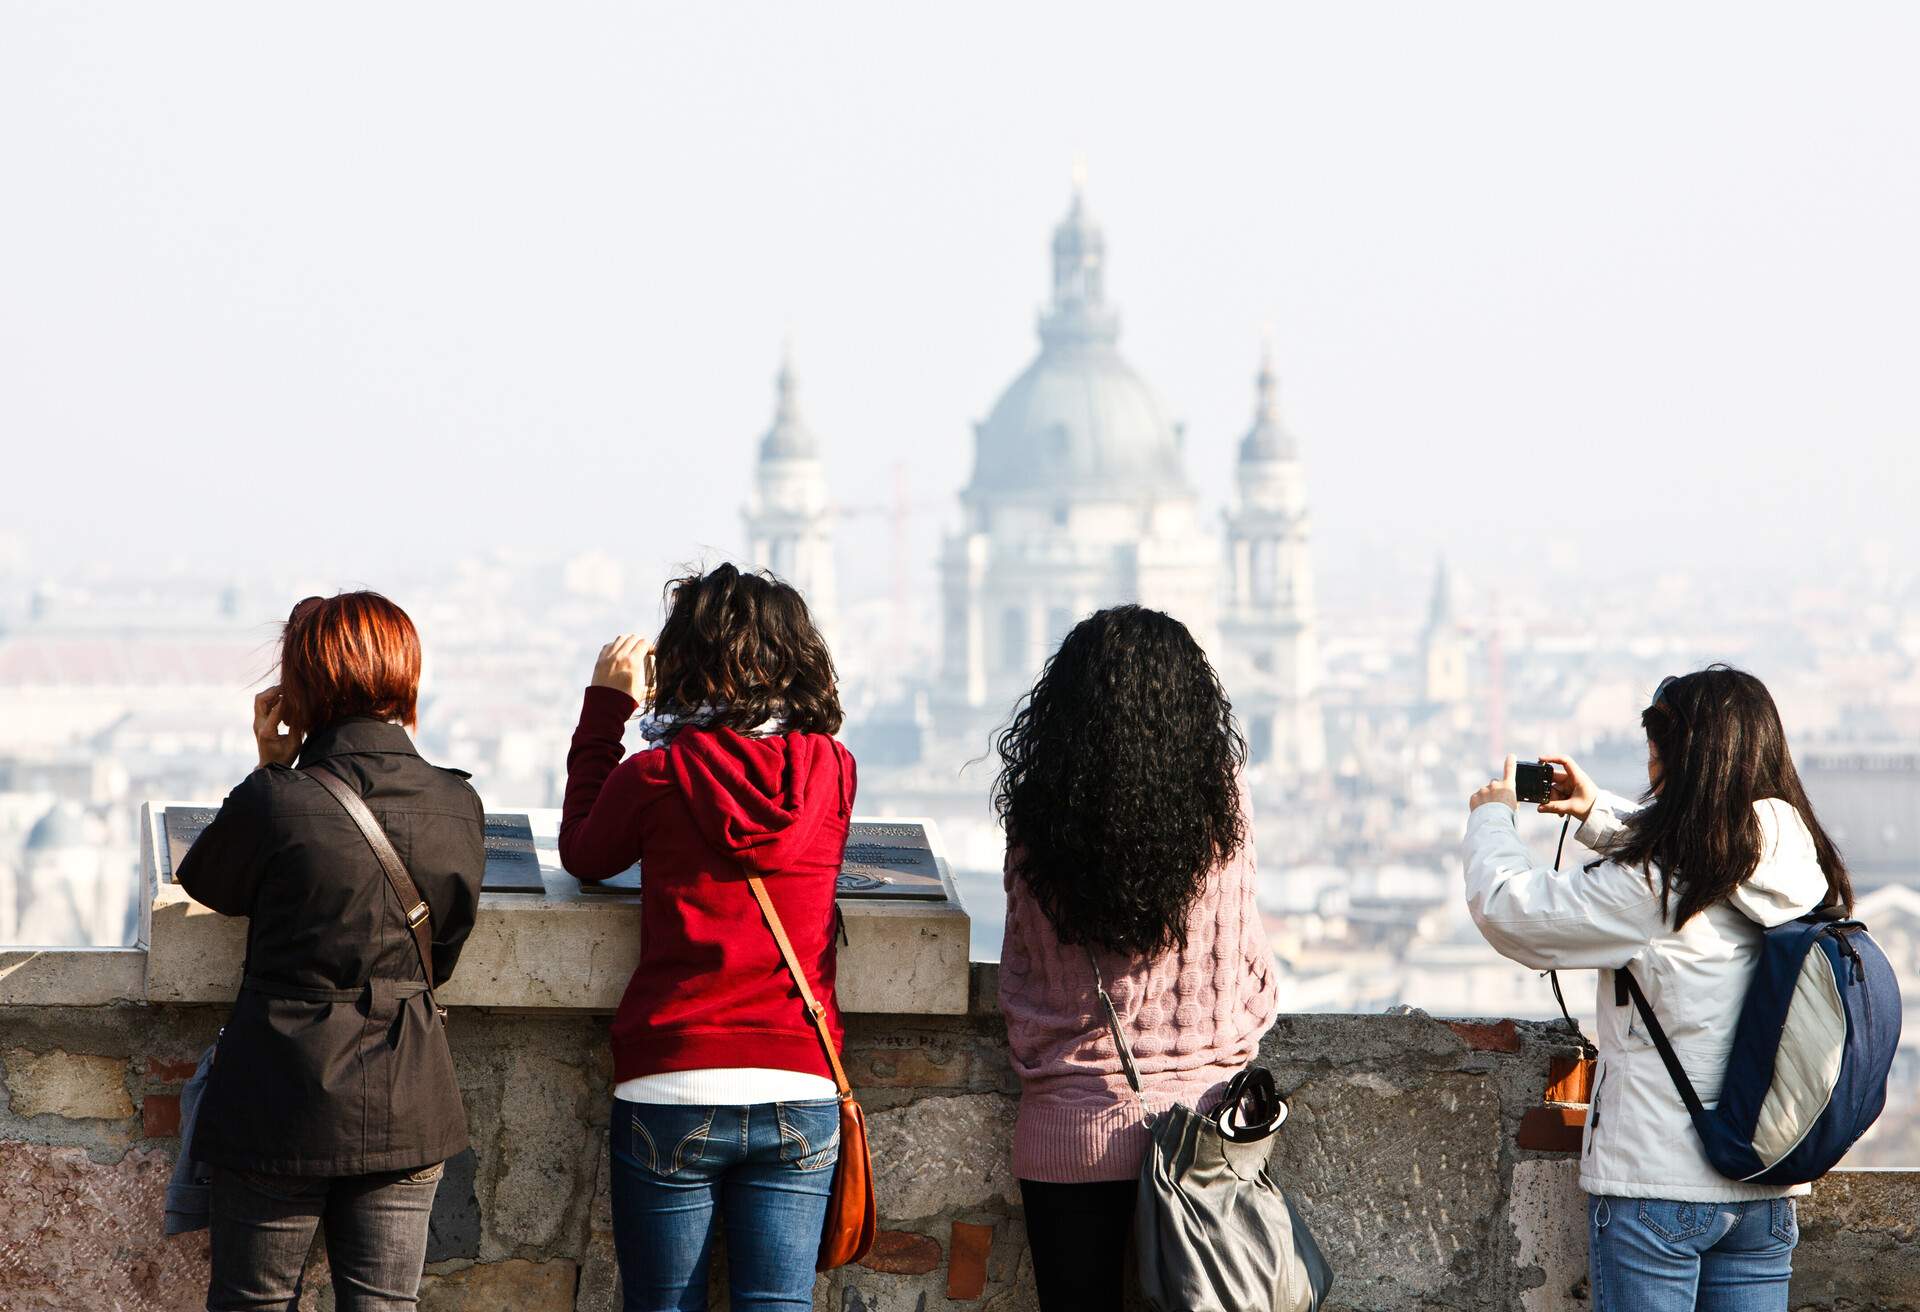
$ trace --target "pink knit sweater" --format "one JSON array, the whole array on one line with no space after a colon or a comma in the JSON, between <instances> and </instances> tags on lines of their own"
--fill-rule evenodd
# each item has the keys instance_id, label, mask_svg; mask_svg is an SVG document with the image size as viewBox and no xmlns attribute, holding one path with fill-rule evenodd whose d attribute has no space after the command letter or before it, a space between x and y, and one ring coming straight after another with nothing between
<instances>
[{"instance_id":1,"label":"pink knit sweater","mask_svg":"<svg viewBox=\"0 0 1920 1312\"><path fill-rule=\"evenodd\" d=\"M1063 946L1008 857L1005 874L1008 903L998 993L1013 1063L1023 1087L1013 1145L1015 1177L1042 1182L1091 1182L1134 1178L1149 1141L1103 1016L1084 948ZM1189 916L1187 945L1149 961L1099 952L1100 968L1136 1058L1148 1108L1159 1111L1177 1101L1202 1108L1218 1098L1223 1083L1255 1057L1260 1039L1277 1015L1277 991L1270 947L1256 907L1254 859L1250 842L1233 860L1211 872Z\"/></svg>"}]
</instances>

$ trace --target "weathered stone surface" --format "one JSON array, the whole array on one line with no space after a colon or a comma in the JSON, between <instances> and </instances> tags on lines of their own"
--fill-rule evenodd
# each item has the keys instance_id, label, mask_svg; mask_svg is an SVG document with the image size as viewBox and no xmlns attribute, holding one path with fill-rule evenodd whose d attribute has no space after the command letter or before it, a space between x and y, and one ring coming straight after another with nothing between
<instances>
[{"instance_id":1,"label":"weathered stone surface","mask_svg":"<svg viewBox=\"0 0 1920 1312\"><path fill-rule=\"evenodd\" d=\"M1578 1162L1564 1160L1534 1159L1514 1163L1507 1214L1515 1236L1515 1264L1521 1275L1520 1299L1523 1312L1564 1312L1585 1306L1587 1237L1586 1196L1578 1186ZM1526 1288L1532 1269L1537 1270L1540 1283Z\"/></svg>"},{"instance_id":2,"label":"weathered stone surface","mask_svg":"<svg viewBox=\"0 0 1920 1312\"><path fill-rule=\"evenodd\" d=\"M575 1262L564 1260L532 1262L520 1258L480 1264L441 1274L428 1274L422 1281L419 1304L420 1312L573 1312L577 1268Z\"/></svg>"},{"instance_id":3,"label":"weathered stone surface","mask_svg":"<svg viewBox=\"0 0 1920 1312\"><path fill-rule=\"evenodd\" d=\"M139 1309L143 1312L191 1312L205 1306L207 1241L205 1231L166 1240L161 1231L162 1203L172 1160L167 1154L134 1149L110 1164L93 1162L79 1148L38 1146L0 1140L0 1305L9 1312L75 1312L79 1309Z\"/></svg>"},{"instance_id":4,"label":"weathered stone surface","mask_svg":"<svg viewBox=\"0 0 1920 1312\"><path fill-rule=\"evenodd\" d=\"M1552 1060L1574 1051L1554 1026L1516 1023L1517 1053L1473 1049L1443 1021L1409 1015L1283 1017L1259 1057L1293 1096L1294 1120L1281 1134L1274 1170L1295 1192L1340 1271L1335 1304L1342 1312L1578 1312L1585 1223L1569 1160L1529 1155L1510 1141L1527 1110L1541 1107ZM1002 1030L991 1014L962 1017L855 1017L849 1047L877 1078L861 1092L874 1121L881 1195L891 1229L916 1231L946 1247L956 1223L992 1229L982 1293L973 1302L949 1302L947 1261L915 1274L846 1267L815 1283L818 1312L936 1312L945 1307L1035 1312L1030 1257L1006 1154L1014 1105ZM604 1143L610 1075L604 1019L575 1010L532 1015L456 1009L449 1032L477 1153L471 1193L482 1217L479 1257L534 1307L575 1263L575 1312L617 1309ZM0 1108L0 1310L199 1308L205 1292L204 1234L167 1241L159 1235L159 1198L169 1158L146 1143L128 1153L142 1120L24 1116L10 1098ZM1795 1257L1794 1306L1826 1312L1920 1312L1920 1172L1836 1173L1802 1207L1803 1241ZM210 1041L225 1005L0 1008L0 1049L91 1054L111 1061L133 1102L176 1094L183 1065ZM434 1262L430 1297L486 1296L489 1272L457 1278L469 1259L455 1256ZM333 1312L326 1261L316 1248L300 1312ZM443 1204L459 1192L457 1164L442 1189ZM714 1307L725 1307L724 1284L716 1278Z\"/></svg>"},{"instance_id":5,"label":"weathered stone surface","mask_svg":"<svg viewBox=\"0 0 1920 1312\"><path fill-rule=\"evenodd\" d=\"M1026 1240L1025 1225L1019 1217L1012 1217L1003 1223L996 1225L988 1269L988 1285L980 1306L984 1312L1038 1312L1037 1292L1034 1284L1031 1257ZM1125 1252L1115 1258L1126 1263L1129 1270L1133 1267Z\"/></svg>"},{"instance_id":6,"label":"weathered stone surface","mask_svg":"<svg viewBox=\"0 0 1920 1312\"><path fill-rule=\"evenodd\" d=\"M1293 1093L1291 1114L1271 1158L1277 1178L1293 1193L1340 1280L1342 1298L1359 1307L1412 1307L1441 1299L1466 1283L1483 1281L1493 1252L1491 1222L1503 1198L1501 1105L1489 1079L1471 1074L1433 1074L1406 1088L1381 1074L1354 1073L1317 1079Z\"/></svg>"},{"instance_id":7,"label":"weathered stone surface","mask_svg":"<svg viewBox=\"0 0 1920 1312\"><path fill-rule=\"evenodd\" d=\"M588 1103L589 1079L584 1063L574 1064L537 1050L525 1052L507 1065L501 1083L498 1118L484 1152L493 1162L491 1206L483 1209L483 1253L488 1256L553 1245L579 1200L590 1196L595 1166L590 1153L598 1137Z\"/></svg>"},{"instance_id":8,"label":"weathered stone surface","mask_svg":"<svg viewBox=\"0 0 1920 1312\"><path fill-rule=\"evenodd\" d=\"M475 1190L476 1156L470 1147L446 1162L441 1183L435 1197L430 1224L426 1260L432 1263L479 1256L481 1236L481 1214Z\"/></svg>"},{"instance_id":9,"label":"weathered stone surface","mask_svg":"<svg viewBox=\"0 0 1920 1312\"><path fill-rule=\"evenodd\" d=\"M859 1261L859 1265L878 1272L900 1275L916 1275L929 1273L939 1266L943 1256L939 1241L926 1235L903 1231L881 1230L876 1233L872 1249Z\"/></svg>"},{"instance_id":10,"label":"weathered stone surface","mask_svg":"<svg viewBox=\"0 0 1920 1312\"><path fill-rule=\"evenodd\" d=\"M555 874L543 899L514 894L484 894L456 975L438 993L445 1005L614 1011L638 961L640 902L636 895L584 893L572 880ZM969 917L959 905L930 902L902 903L850 900L843 904L848 940L840 950L839 1003L845 1011L858 1013L964 1015L969 1001ZM148 1001L222 1003L231 1001L244 954L246 919L220 916L192 901L178 885L162 883L155 889L144 995Z\"/></svg>"},{"instance_id":11,"label":"weathered stone surface","mask_svg":"<svg viewBox=\"0 0 1920 1312\"><path fill-rule=\"evenodd\" d=\"M98 1006L145 999L146 951L136 948L114 949L58 949L0 948L0 1007L31 1006L69 1007Z\"/></svg>"},{"instance_id":12,"label":"weathered stone surface","mask_svg":"<svg viewBox=\"0 0 1920 1312\"><path fill-rule=\"evenodd\" d=\"M835 990L839 1004L849 1013L877 1013L961 1015L969 1005L969 917L960 906L943 903L887 903L851 901L843 904L847 941L841 949L841 974Z\"/></svg>"},{"instance_id":13,"label":"weathered stone surface","mask_svg":"<svg viewBox=\"0 0 1920 1312\"><path fill-rule=\"evenodd\" d=\"M1801 1237L1794 1256L1791 1303L1797 1312L1913 1312L1920 1307L1920 1172L1841 1170L1816 1182L1812 1195L1796 1201Z\"/></svg>"},{"instance_id":14,"label":"weathered stone surface","mask_svg":"<svg viewBox=\"0 0 1920 1312\"><path fill-rule=\"evenodd\" d=\"M881 1218L896 1222L931 1216L945 1210L975 1207L993 1200L1017 1203L1017 1183L1012 1175L1010 1152L1015 1104L1011 1099L994 1093L922 1099L905 1107L877 1113L870 1118L870 1139L877 1168L876 1195Z\"/></svg>"},{"instance_id":15,"label":"weathered stone surface","mask_svg":"<svg viewBox=\"0 0 1920 1312\"><path fill-rule=\"evenodd\" d=\"M595 1190L589 1217L587 1243L581 1268L575 1306L576 1312L617 1312L620 1296L619 1278L612 1226L612 1210L610 1188L610 1164L604 1134L596 1146Z\"/></svg>"},{"instance_id":16,"label":"weathered stone surface","mask_svg":"<svg viewBox=\"0 0 1920 1312\"><path fill-rule=\"evenodd\" d=\"M857 1089L883 1087L925 1090L946 1087L961 1087L967 1083L969 1063L967 1050L953 1043L916 1041L917 1036L900 1035L850 1046L846 1056L849 1079Z\"/></svg>"},{"instance_id":17,"label":"weathered stone surface","mask_svg":"<svg viewBox=\"0 0 1920 1312\"><path fill-rule=\"evenodd\" d=\"M10 1048L4 1053L5 1077L12 1114L25 1117L47 1114L73 1119L120 1120L133 1115L134 1107L126 1086L127 1064L122 1058L56 1050L40 1054L23 1048Z\"/></svg>"}]
</instances>

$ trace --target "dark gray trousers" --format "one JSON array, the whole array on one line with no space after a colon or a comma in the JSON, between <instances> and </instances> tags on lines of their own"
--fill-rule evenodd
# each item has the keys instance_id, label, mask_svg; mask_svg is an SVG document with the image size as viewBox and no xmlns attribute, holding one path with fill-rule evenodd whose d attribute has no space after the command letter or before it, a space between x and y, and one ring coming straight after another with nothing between
<instances>
[{"instance_id":1,"label":"dark gray trousers","mask_svg":"<svg viewBox=\"0 0 1920 1312\"><path fill-rule=\"evenodd\" d=\"M425 1257L431 1211L443 1167L335 1178L284 1176L214 1167L211 1199L211 1277L207 1305L209 1312L291 1312L299 1299L305 1264L317 1226L323 1225L337 1312L392 1312L415 1309Z\"/></svg>"}]
</instances>

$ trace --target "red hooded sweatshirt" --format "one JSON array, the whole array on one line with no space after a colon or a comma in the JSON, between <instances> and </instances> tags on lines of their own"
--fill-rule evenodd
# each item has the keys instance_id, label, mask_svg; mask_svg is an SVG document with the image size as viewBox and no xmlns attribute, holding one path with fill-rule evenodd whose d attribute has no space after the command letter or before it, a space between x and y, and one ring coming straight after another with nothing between
<instances>
[{"instance_id":1,"label":"red hooded sweatshirt","mask_svg":"<svg viewBox=\"0 0 1920 1312\"><path fill-rule=\"evenodd\" d=\"M831 1078L826 1057L745 877L762 876L838 1044L843 1031L835 994L835 893L856 787L855 763L844 747L829 735L809 733L748 737L724 728L681 730L666 745L621 759L623 730L637 703L617 690L589 686L569 754L559 847L563 867L585 883L607 878L642 862L641 958L612 1024L616 1082L669 1071L735 1067L787 1069Z\"/></svg>"}]
</instances>

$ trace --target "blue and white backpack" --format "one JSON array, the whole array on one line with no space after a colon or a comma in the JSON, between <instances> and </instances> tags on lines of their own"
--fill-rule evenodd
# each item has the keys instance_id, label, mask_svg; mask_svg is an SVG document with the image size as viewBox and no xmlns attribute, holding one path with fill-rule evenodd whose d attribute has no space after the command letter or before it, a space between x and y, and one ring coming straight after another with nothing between
<instances>
[{"instance_id":1,"label":"blue and white backpack","mask_svg":"<svg viewBox=\"0 0 1920 1312\"><path fill-rule=\"evenodd\" d=\"M1616 981L1636 1006L1690 1114L1713 1168L1736 1181L1783 1186L1813 1181L1831 1169L1881 1114L1901 1028L1901 997L1893 969L1861 921L1816 913L1765 931L1758 962L1738 1021L1717 1105L1704 1107L1630 969L1617 971Z\"/></svg>"}]
</instances>

